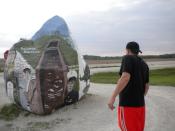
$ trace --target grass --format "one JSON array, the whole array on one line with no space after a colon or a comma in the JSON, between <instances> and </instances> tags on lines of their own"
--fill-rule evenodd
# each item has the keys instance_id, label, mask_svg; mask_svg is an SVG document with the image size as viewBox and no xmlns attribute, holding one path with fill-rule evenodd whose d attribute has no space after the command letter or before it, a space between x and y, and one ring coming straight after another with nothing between
<instances>
[{"instance_id":1,"label":"grass","mask_svg":"<svg viewBox=\"0 0 175 131\"><path fill-rule=\"evenodd\" d=\"M171 86L175 86L175 68L164 68L166 69L162 69L152 70L150 73L150 83L153 85L162 85Z\"/></svg>"},{"instance_id":2,"label":"grass","mask_svg":"<svg viewBox=\"0 0 175 131\"><path fill-rule=\"evenodd\" d=\"M9 121L14 119L17 118L22 111L22 110L18 108L15 104L11 104L3 106L1 110L0 111L0 119L6 120Z\"/></svg>"},{"instance_id":3,"label":"grass","mask_svg":"<svg viewBox=\"0 0 175 131\"><path fill-rule=\"evenodd\" d=\"M97 83L110 84L115 84L119 78L119 76L117 72L103 72L99 73L96 73L91 76L91 82Z\"/></svg>"},{"instance_id":4,"label":"grass","mask_svg":"<svg viewBox=\"0 0 175 131\"><path fill-rule=\"evenodd\" d=\"M174 86L175 88L175 67L173 68L169 68L161 69L151 70L150 73L150 84L153 85L157 85ZM97 73L91 76L91 81L95 83L112 84L116 84L116 83L119 78L118 72L104 72L100 73Z\"/></svg>"}]
</instances>

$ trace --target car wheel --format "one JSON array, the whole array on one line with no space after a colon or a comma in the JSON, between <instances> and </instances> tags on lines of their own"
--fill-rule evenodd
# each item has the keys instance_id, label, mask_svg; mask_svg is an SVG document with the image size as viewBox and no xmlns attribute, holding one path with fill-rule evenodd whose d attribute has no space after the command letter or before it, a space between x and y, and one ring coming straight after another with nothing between
<instances>
[{"instance_id":1,"label":"car wheel","mask_svg":"<svg viewBox=\"0 0 175 131\"><path fill-rule=\"evenodd\" d=\"M74 88L76 85L76 79L71 79L68 81L67 88L68 94L65 99L65 104L68 105L74 103L78 101L79 95L78 91L74 90Z\"/></svg>"}]
</instances>

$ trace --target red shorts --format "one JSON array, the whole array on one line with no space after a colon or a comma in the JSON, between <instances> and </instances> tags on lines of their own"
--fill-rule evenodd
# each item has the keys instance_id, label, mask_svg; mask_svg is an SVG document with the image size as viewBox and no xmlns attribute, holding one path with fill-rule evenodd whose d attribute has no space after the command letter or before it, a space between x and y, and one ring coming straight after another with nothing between
<instances>
[{"instance_id":1,"label":"red shorts","mask_svg":"<svg viewBox=\"0 0 175 131\"><path fill-rule=\"evenodd\" d=\"M119 106L118 109L118 124L121 130L122 131L144 131L145 121L145 107L123 107Z\"/></svg>"}]
</instances>

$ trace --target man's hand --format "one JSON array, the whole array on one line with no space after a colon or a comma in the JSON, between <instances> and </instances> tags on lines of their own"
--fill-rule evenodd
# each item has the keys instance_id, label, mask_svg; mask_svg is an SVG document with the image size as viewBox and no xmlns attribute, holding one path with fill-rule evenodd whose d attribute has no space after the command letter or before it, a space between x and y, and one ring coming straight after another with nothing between
<instances>
[{"instance_id":1,"label":"man's hand","mask_svg":"<svg viewBox=\"0 0 175 131\"><path fill-rule=\"evenodd\" d=\"M112 110L116 107L114 107L115 98L111 97L108 103L108 107Z\"/></svg>"},{"instance_id":2,"label":"man's hand","mask_svg":"<svg viewBox=\"0 0 175 131\"><path fill-rule=\"evenodd\" d=\"M115 99L119 94L126 86L128 83L130 79L130 74L126 72L123 72L121 77L118 81L118 83L110 99L108 103L108 107L112 110L115 108L114 105Z\"/></svg>"}]
</instances>

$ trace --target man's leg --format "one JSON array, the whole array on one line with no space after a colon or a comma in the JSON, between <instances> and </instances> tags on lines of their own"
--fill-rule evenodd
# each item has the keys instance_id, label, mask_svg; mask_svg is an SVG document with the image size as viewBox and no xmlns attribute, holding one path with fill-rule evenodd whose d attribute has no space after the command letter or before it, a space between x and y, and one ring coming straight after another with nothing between
<instances>
[{"instance_id":1,"label":"man's leg","mask_svg":"<svg viewBox=\"0 0 175 131\"><path fill-rule=\"evenodd\" d=\"M118 110L118 125L121 130L122 131L127 131L127 129L125 121L123 117L123 112L122 114L123 107L120 107L119 105Z\"/></svg>"}]
</instances>

